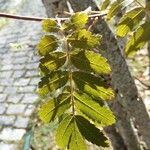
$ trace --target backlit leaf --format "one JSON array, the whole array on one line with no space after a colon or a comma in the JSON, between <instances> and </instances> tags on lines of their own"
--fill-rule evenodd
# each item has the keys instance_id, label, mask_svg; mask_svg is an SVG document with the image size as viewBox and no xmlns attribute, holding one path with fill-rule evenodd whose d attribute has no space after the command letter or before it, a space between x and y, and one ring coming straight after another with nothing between
<instances>
[{"instance_id":1,"label":"backlit leaf","mask_svg":"<svg viewBox=\"0 0 150 150\"><path fill-rule=\"evenodd\" d=\"M90 142L97 145L97 146L108 147L109 147L108 139L107 139L103 133L86 119L83 117L78 115L77 117L76 115L76 122L79 129L79 130L84 138Z\"/></svg>"},{"instance_id":2,"label":"backlit leaf","mask_svg":"<svg viewBox=\"0 0 150 150\"><path fill-rule=\"evenodd\" d=\"M71 60L74 66L79 69L91 72L99 73L103 73L106 74L110 73L111 70L109 64L107 63L107 59L101 56L100 54L92 52L93 51L82 51L77 54L71 56Z\"/></svg>"},{"instance_id":3,"label":"backlit leaf","mask_svg":"<svg viewBox=\"0 0 150 150\"><path fill-rule=\"evenodd\" d=\"M92 100L92 98L84 94L74 93L75 100L75 104L76 108L83 116L88 118L88 119L92 120L94 124L102 126L110 125L114 123L115 123L115 118L111 111L105 106L100 106L96 101Z\"/></svg>"},{"instance_id":4,"label":"backlit leaf","mask_svg":"<svg viewBox=\"0 0 150 150\"><path fill-rule=\"evenodd\" d=\"M52 72L44 77L43 77L39 83L38 93L42 96L46 96L48 93L54 91L52 90L57 90L57 89L62 87L66 84L68 80L68 76L67 72L63 71L55 71L53 72Z\"/></svg>"},{"instance_id":5,"label":"backlit leaf","mask_svg":"<svg viewBox=\"0 0 150 150\"><path fill-rule=\"evenodd\" d=\"M46 19L42 21L42 27L44 31L49 32L58 32L59 31L59 27L56 21L51 19Z\"/></svg>"},{"instance_id":6,"label":"backlit leaf","mask_svg":"<svg viewBox=\"0 0 150 150\"><path fill-rule=\"evenodd\" d=\"M110 0L106 0L102 3L101 10L105 10L109 5L111 2Z\"/></svg>"},{"instance_id":7,"label":"backlit leaf","mask_svg":"<svg viewBox=\"0 0 150 150\"><path fill-rule=\"evenodd\" d=\"M56 52L54 53L48 54L40 60L40 66L39 66L42 72L44 72L44 74L48 74L50 71L54 71L54 70L58 69L63 66L66 60L66 53L60 52Z\"/></svg>"},{"instance_id":8,"label":"backlit leaf","mask_svg":"<svg viewBox=\"0 0 150 150\"><path fill-rule=\"evenodd\" d=\"M52 99L49 100L42 105L40 109L38 114L39 114L40 119L45 123L48 123L52 121L57 117L61 116L70 106L70 95L68 93L65 93L61 94L58 98Z\"/></svg>"},{"instance_id":9,"label":"backlit leaf","mask_svg":"<svg viewBox=\"0 0 150 150\"><path fill-rule=\"evenodd\" d=\"M117 27L117 32L116 34L121 37L122 37L126 36L128 32L133 30L134 27L138 25L141 20L142 20L145 15L145 12L142 7L137 7L139 8L136 8L126 13L121 19Z\"/></svg>"},{"instance_id":10,"label":"backlit leaf","mask_svg":"<svg viewBox=\"0 0 150 150\"><path fill-rule=\"evenodd\" d=\"M84 142L84 140L80 133L75 121L75 119L72 115L68 115L60 124L57 130L56 135L56 141L57 145L61 148L64 148L65 150L66 146L69 150L86 150L86 146Z\"/></svg>"},{"instance_id":11,"label":"backlit leaf","mask_svg":"<svg viewBox=\"0 0 150 150\"><path fill-rule=\"evenodd\" d=\"M78 89L94 97L99 98L103 100L109 100L113 98L114 98L114 93L112 89L110 88L109 87L106 82L105 82L103 78L94 76L94 75L81 72L74 72L73 75L73 79Z\"/></svg>"},{"instance_id":12,"label":"backlit leaf","mask_svg":"<svg viewBox=\"0 0 150 150\"><path fill-rule=\"evenodd\" d=\"M42 37L38 45L37 46L38 51L41 56L43 56L50 53L51 52L56 50L58 46L58 40L55 36L51 35L44 35L46 36Z\"/></svg>"},{"instance_id":13,"label":"backlit leaf","mask_svg":"<svg viewBox=\"0 0 150 150\"><path fill-rule=\"evenodd\" d=\"M132 35L128 42L126 46L126 52L127 56L133 56L133 53L134 55L136 51L142 48L143 48L147 41L148 42L150 39L150 22L146 22L140 26L137 30L137 31L134 32L133 37Z\"/></svg>"},{"instance_id":14,"label":"backlit leaf","mask_svg":"<svg viewBox=\"0 0 150 150\"><path fill-rule=\"evenodd\" d=\"M72 47L76 48L87 49L91 49L99 45L101 40L101 36L97 35L93 35L91 32L84 29L80 30L79 30L75 32L70 36L69 35L68 41L71 45Z\"/></svg>"},{"instance_id":15,"label":"backlit leaf","mask_svg":"<svg viewBox=\"0 0 150 150\"><path fill-rule=\"evenodd\" d=\"M112 3L107 14L107 19L109 20L116 15L119 11L120 9L121 11L122 5L122 1L124 0L116 0L116 1Z\"/></svg>"}]
</instances>

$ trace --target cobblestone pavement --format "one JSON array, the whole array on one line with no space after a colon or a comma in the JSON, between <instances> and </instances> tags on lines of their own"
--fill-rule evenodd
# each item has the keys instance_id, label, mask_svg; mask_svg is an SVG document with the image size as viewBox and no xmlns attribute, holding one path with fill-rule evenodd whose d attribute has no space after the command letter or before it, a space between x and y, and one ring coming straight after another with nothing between
<instances>
[{"instance_id":1,"label":"cobblestone pavement","mask_svg":"<svg viewBox=\"0 0 150 150\"><path fill-rule=\"evenodd\" d=\"M38 57L36 54L35 46L41 35L41 29L40 22L22 21L14 20L10 20L6 26L0 30L0 150L17 150L18 144L22 138L25 133L29 122L30 116L35 108L34 104L39 97L35 93L37 85L39 80L37 66L38 68ZM0 11L8 11L10 6L14 13L16 9L18 14L24 15L41 16L45 17L45 11L43 6L40 0L12 0L4 1L0 0ZM7 5L10 3L12 5Z\"/></svg>"}]
</instances>

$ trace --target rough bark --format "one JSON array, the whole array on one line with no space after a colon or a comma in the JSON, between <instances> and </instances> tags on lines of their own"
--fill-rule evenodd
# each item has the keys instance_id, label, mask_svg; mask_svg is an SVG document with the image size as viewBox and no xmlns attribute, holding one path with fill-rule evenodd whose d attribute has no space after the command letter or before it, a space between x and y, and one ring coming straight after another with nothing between
<instances>
[{"instance_id":1,"label":"rough bark","mask_svg":"<svg viewBox=\"0 0 150 150\"><path fill-rule=\"evenodd\" d=\"M112 70L112 84L115 90L117 90L118 95L120 95L120 97L118 101L124 108L129 115L131 119L133 118L135 122L134 122L138 129L138 131L142 137L144 142L147 144L147 148L150 149L150 139L150 121L148 113L143 102L141 98L139 100L137 89L135 85L134 81L130 73L127 65L125 60L121 54L121 52L118 46L117 41L111 31L108 27L106 22L102 19L99 19L99 24L98 22L97 27L95 30L96 32L101 33L103 37L103 41L101 49L101 53L107 58L111 66Z\"/></svg>"},{"instance_id":2,"label":"rough bark","mask_svg":"<svg viewBox=\"0 0 150 150\"><path fill-rule=\"evenodd\" d=\"M124 58L121 54L117 41L104 19L100 18L99 17L98 23L94 31L97 33L101 33L103 36L103 41L100 52L107 58L111 66L112 70L112 85L116 92L117 90L116 99L111 106L111 103L110 106L113 111L117 117L118 123L117 121L117 126L120 134L123 139L125 144L129 150L136 150L140 149L138 141L133 131L133 129L130 123L130 119L134 119L136 121L134 122L138 129L138 131L142 137L144 142L147 144L147 148L150 149L150 122L148 114L142 99L138 99L138 96L137 89L129 71L127 64ZM51 1L47 0L43 0L49 16L51 17L55 16L56 11L60 13L66 8L63 0L60 1L56 0ZM75 11L85 10L88 6L93 6L93 5L92 1L88 0L82 0L82 4L81 5L81 0L70 0L70 2ZM55 9L53 5L57 6L55 7ZM114 136L114 134L111 135Z\"/></svg>"},{"instance_id":3,"label":"rough bark","mask_svg":"<svg viewBox=\"0 0 150 150\"><path fill-rule=\"evenodd\" d=\"M115 125L111 125L113 126L105 127L104 130L105 132L108 137L110 138L113 149L114 150L127 150L127 149L126 145L125 145L123 140L120 134L121 133L118 133L117 129L116 131L116 126Z\"/></svg>"},{"instance_id":4,"label":"rough bark","mask_svg":"<svg viewBox=\"0 0 150 150\"><path fill-rule=\"evenodd\" d=\"M149 61L148 72L149 70L148 75L149 73L149 79L150 77L150 42L149 40L147 48ZM149 16L148 14L146 19L148 20L146 21L150 21L150 4L150 0L146 0L146 7L148 8L149 12L148 11Z\"/></svg>"}]
</instances>

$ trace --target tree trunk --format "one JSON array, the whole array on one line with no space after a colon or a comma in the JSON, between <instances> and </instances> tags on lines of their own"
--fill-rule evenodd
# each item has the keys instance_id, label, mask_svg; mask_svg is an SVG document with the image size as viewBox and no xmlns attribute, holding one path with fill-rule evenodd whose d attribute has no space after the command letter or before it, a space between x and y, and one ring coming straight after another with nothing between
<instances>
[{"instance_id":1,"label":"tree trunk","mask_svg":"<svg viewBox=\"0 0 150 150\"><path fill-rule=\"evenodd\" d=\"M149 80L150 78L150 42L149 40L147 48L148 52L149 63L148 70ZM148 13L149 15L147 15L147 21L150 21L150 4L150 0L146 0L146 7L148 8L149 12Z\"/></svg>"},{"instance_id":2,"label":"tree trunk","mask_svg":"<svg viewBox=\"0 0 150 150\"><path fill-rule=\"evenodd\" d=\"M111 66L112 70L112 85L116 92L116 98L110 106L117 118L117 127L121 136L117 134L114 136L119 136L115 139L122 137L126 146L128 150L139 150L140 148L139 143L132 128L130 120L133 119L139 133L143 139L147 146L147 149L150 149L150 122L148 114L142 99L138 99L138 96L137 89L134 82L133 78L132 78L130 73L126 62L120 51L117 41L108 26L104 19L100 18L99 18L98 22L94 31L95 33L99 33L102 34L103 38L102 46L100 47L100 51L108 60ZM53 17L58 13L62 13L66 8L65 1L63 0L50 0L52 1L47 0L43 0L45 6L47 10L48 14L49 17ZM76 11L86 10L85 9L90 6L94 6L94 5L91 0L69 0L73 9ZM110 140L113 133L111 135L107 132L110 138ZM115 145L115 142L114 144L111 145ZM115 133L117 133L116 130ZM112 141L113 142L117 140Z\"/></svg>"}]
</instances>

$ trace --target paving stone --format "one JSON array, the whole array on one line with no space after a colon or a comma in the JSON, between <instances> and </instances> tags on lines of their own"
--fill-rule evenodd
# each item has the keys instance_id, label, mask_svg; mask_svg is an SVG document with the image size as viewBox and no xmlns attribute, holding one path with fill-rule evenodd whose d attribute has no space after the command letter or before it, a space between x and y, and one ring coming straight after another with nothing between
<instances>
[{"instance_id":1,"label":"paving stone","mask_svg":"<svg viewBox=\"0 0 150 150\"><path fill-rule=\"evenodd\" d=\"M16 150L17 149L17 145L15 144L8 144L1 142L0 145L0 150Z\"/></svg>"},{"instance_id":2,"label":"paving stone","mask_svg":"<svg viewBox=\"0 0 150 150\"><path fill-rule=\"evenodd\" d=\"M14 123L15 117L16 116L12 116L0 115L0 125L12 125Z\"/></svg>"},{"instance_id":3,"label":"paving stone","mask_svg":"<svg viewBox=\"0 0 150 150\"><path fill-rule=\"evenodd\" d=\"M26 116L31 116L31 115L35 109L35 106L33 105L28 105L28 106L24 114Z\"/></svg>"},{"instance_id":4,"label":"paving stone","mask_svg":"<svg viewBox=\"0 0 150 150\"><path fill-rule=\"evenodd\" d=\"M25 64L27 62L28 58L29 57L19 57L15 59L14 58L13 64Z\"/></svg>"},{"instance_id":5,"label":"paving stone","mask_svg":"<svg viewBox=\"0 0 150 150\"><path fill-rule=\"evenodd\" d=\"M38 71L36 70L28 70L25 75L25 77L29 77L38 76Z\"/></svg>"},{"instance_id":6,"label":"paving stone","mask_svg":"<svg viewBox=\"0 0 150 150\"><path fill-rule=\"evenodd\" d=\"M5 113L10 114L23 114L23 113L25 109L26 105L22 104L10 104L8 107L7 112Z\"/></svg>"},{"instance_id":7,"label":"paving stone","mask_svg":"<svg viewBox=\"0 0 150 150\"><path fill-rule=\"evenodd\" d=\"M0 102L2 102L6 100L7 95L5 94L0 94Z\"/></svg>"},{"instance_id":8,"label":"paving stone","mask_svg":"<svg viewBox=\"0 0 150 150\"><path fill-rule=\"evenodd\" d=\"M19 116L16 121L14 125L15 127L20 128L26 128L27 127L29 122L29 118L21 117Z\"/></svg>"},{"instance_id":9,"label":"paving stone","mask_svg":"<svg viewBox=\"0 0 150 150\"><path fill-rule=\"evenodd\" d=\"M17 89L18 93L23 93L21 92L28 93L34 93L36 89L36 86L26 86L22 87L18 87L18 91Z\"/></svg>"},{"instance_id":10,"label":"paving stone","mask_svg":"<svg viewBox=\"0 0 150 150\"><path fill-rule=\"evenodd\" d=\"M17 141L21 140L24 134L25 134L25 130L23 129L14 129L7 127L9 128L5 128L1 131L0 135L0 139L2 140L9 141Z\"/></svg>"},{"instance_id":11,"label":"paving stone","mask_svg":"<svg viewBox=\"0 0 150 150\"><path fill-rule=\"evenodd\" d=\"M38 77L33 77L35 78L31 78L30 85L34 85L37 86L40 80L40 78Z\"/></svg>"},{"instance_id":12,"label":"paving stone","mask_svg":"<svg viewBox=\"0 0 150 150\"><path fill-rule=\"evenodd\" d=\"M39 65L39 63L31 63L26 65L26 69L30 69L28 70L32 69L30 70L34 69L37 69Z\"/></svg>"},{"instance_id":13,"label":"paving stone","mask_svg":"<svg viewBox=\"0 0 150 150\"><path fill-rule=\"evenodd\" d=\"M5 78L0 80L0 85L3 86L9 86L13 84L14 80L13 78L6 78L8 79Z\"/></svg>"},{"instance_id":14,"label":"paving stone","mask_svg":"<svg viewBox=\"0 0 150 150\"><path fill-rule=\"evenodd\" d=\"M4 93L9 94L13 94L17 93L17 87L11 86L9 86L5 88Z\"/></svg>"},{"instance_id":15,"label":"paving stone","mask_svg":"<svg viewBox=\"0 0 150 150\"><path fill-rule=\"evenodd\" d=\"M13 58L11 58L7 59L3 58L2 63L4 65L8 64L12 64L13 60Z\"/></svg>"},{"instance_id":16,"label":"paving stone","mask_svg":"<svg viewBox=\"0 0 150 150\"><path fill-rule=\"evenodd\" d=\"M4 103L0 103L0 114L3 114L5 111L8 105L9 104Z\"/></svg>"},{"instance_id":17,"label":"paving stone","mask_svg":"<svg viewBox=\"0 0 150 150\"><path fill-rule=\"evenodd\" d=\"M38 97L36 94L26 94L21 102L22 103L35 103L37 101Z\"/></svg>"},{"instance_id":18,"label":"paving stone","mask_svg":"<svg viewBox=\"0 0 150 150\"><path fill-rule=\"evenodd\" d=\"M14 56L14 58L25 56L26 56L26 52L24 51L17 51L19 52L15 52L13 56Z\"/></svg>"},{"instance_id":19,"label":"paving stone","mask_svg":"<svg viewBox=\"0 0 150 150\"><path fill-rule=\"evenodd\" d=\"M25 72L25 70L16 70L15 72L14 70L13 78L20 78L24 76Z\"/></svg>"},{"instance_id":20,"label":"paving stone","mask_svg":"<svg viewBox=\"0 0 150 150\"><path fill-rule=\"evenodd\" d=\"M0 78L10 78L12 74L12 71L4 71L0 73Z\"/></svg>"},{"instance_id":21,"label":"paving stone","mask_svg":"<svg viewBox=\"0 0 150 150\"><path fill-rule=\"evenodd\" d=\"M9 95L9 98L8 96L7 101L13 103L17 103L22 99L24 95L22 94L17 94L13 95Z\"/></svg>"},{"instance_id":22,"label":"paving stone","mask_svg":"<svg viewBox=\"0 0 150 150\"><path fill-rule=\"evenodd\" d=\"M15 86L25 86L29 84L30 78L19 78L21 79L17 79L14 83Z\"/></svg>"},{"instance_id":23,"label":"paving stone","mask_svg":"<svg viewBox=\"0 0 150 150\"><path fill-rule=\"evenodd\" d=\"M4 86L0 86L0 92L3 92L4 90Z\"/></svg>"},{"instance_id":24,"label":"paving stone","mask_svg":"<svg viewBox=\"0 0 150 150\"><path fill-rule=\"evenodd\" d=\"M12 64L8 64L3 66L2 66L1 70L3 71L6 70L10 70L14 67L13 66Z\"/></svg>"},{"instance_id":25,"label":"paving stone","mask_svg":"<svg viewBox=\"0 0 150 150\"><path fill-rule=\"evenodd\" d=\"M15 64L13 67L14 70L21 70L25 68L25 64Z\"/></svg>"}]
</instances>

